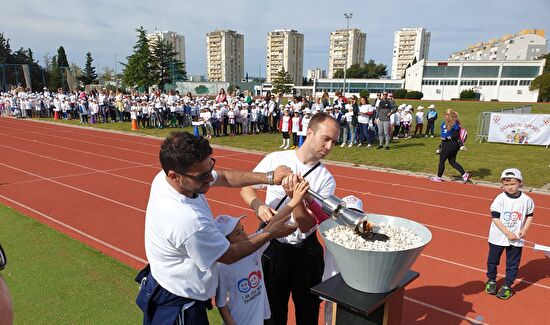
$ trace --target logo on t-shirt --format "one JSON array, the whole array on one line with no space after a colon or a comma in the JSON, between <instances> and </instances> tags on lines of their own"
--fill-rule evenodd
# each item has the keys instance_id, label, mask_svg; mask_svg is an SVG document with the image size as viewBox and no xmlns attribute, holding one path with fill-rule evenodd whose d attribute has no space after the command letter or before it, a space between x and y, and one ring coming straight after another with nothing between
<instances>
[{"instance_id":1,"label":"logo on t-shirt","mask_svg":"<svg viewBox=\"0 0 550 325\"><path fill-rule=\"evenodd\" d=\"M237 286L238 291L242 293L246 293L255 288L260 284L262 276L262 274L260 270L256 271L254 271L249 274L248 278L244 278L238 281Z\"/></svg>"},{"instance_id":2,"label":"logo on t-shirt","mask_svg":"<svg viewBox=\"0 0 550 325\"><path fill-rule=\"evenodd\" d=\"M510 229L510 228L515 227L517 223L522 221L523 217L522 213L518 211L514 211L510 212L508 211L503 213L502 217L502 221L505 226Z\"/></svg>"}]
</instances>

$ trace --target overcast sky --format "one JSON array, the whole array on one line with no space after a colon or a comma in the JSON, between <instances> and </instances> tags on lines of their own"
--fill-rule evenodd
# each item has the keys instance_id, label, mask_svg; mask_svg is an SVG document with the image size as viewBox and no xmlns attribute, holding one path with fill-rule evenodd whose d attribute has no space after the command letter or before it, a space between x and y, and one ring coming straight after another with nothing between
<instances>
[{"instance_id":1,"label":"overcast sky","mask_svg":"<svg viewBox=\"0 0 550 325\"><path fill-rule=\"evenodd\" d=\"M459 1L431 0L418 0L412 1L396 0L374 1L349 0L329 1L325 0L309 1L285 0L267 1L253 0L231 1L209 0L172 1L68 0L53 1L41 0L25 0L3 5L0 31L9 39L13 50L23 47L33 49L36 59L43 63L44 54L55 55L59 46L64 46L69 62L83 67L86 52L91 51L97 71L101 72L104 66L114 67L116 62L125 62L136 41L135 29L142 25L147 31L162 30L175 31L185 36L186 56L188 74L206 74L206 33L218 29L232 29L244 35L245 56L245 70L250 76L265 75L267 33L275 29L290 28L304 34L304 70L317 67L328 69L329 32L345 27L344 13L354 13L350 25L367 33L366 50L366 60L371 59L386 64L390 73L394 31L404 27L426 27L431 33L429 59L446 59L450 54L478 41L484 41L529 28L543 29L550 34L550 0L463 0ZM116 68L120 72L122 67L119 63Z\"/></svg>"}]
</instances>

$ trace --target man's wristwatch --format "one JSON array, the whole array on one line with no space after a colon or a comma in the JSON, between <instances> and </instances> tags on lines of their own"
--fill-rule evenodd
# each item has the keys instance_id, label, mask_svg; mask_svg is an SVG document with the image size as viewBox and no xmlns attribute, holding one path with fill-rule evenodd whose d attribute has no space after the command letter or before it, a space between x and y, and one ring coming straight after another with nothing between
<instances>
[{"instance_id":1,"label":"man's wristwatch","mask_svg":"<svg viewBox=\"0 0 550 325\"><path fill-rule=\"evenodd\" d=\"M274 185L274 171L268 171L266 174L267 180L269 185Z\"/></svg>"}]
</instances>

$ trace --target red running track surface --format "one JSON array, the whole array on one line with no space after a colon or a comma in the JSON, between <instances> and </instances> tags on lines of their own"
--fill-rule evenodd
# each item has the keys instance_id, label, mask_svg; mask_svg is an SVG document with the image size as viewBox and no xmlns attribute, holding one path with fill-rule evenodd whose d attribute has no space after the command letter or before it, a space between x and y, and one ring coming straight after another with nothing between
<instances>
[{"instance_id":1,"label":"red running track surface","mask_svg":"<svg viewBox=\"0 0 550 325\"><path fill-rule=\"evenodd\" d=\"M333 164L328 164L337 181L337 196L353 194L362 199L366 211L404 217L422 223L431 230L434 237L412 268L421 274L405 291L403 324L417 323L432 324L464 324L477 323L500 324L550 324L548 305L550 294L550 260L532 249L533 243L550 244L550 195L530 193L536 204L535 217L524 248L518 279L514 287L516 295L506 302L483 293L487 252L487 236L490 223L489 206L496 195L501 191L497 188L452 182L434 183L423 177L410 176ZM137 269L146 264L143 243L144 217L150 183L160 168L158 161L160 139L0 117L0 202L18 210ZM258 226L252 212L241 200L238 189L212 188L207 196L214 214L250 215L245 220L246 231L253 232ZM264 157L259 154L215 148L216 168L250 170ZM504 273L504 255L499 271L499 279ZM365 148L365 155L374 153Z\"/></svg>"}]
</instances>

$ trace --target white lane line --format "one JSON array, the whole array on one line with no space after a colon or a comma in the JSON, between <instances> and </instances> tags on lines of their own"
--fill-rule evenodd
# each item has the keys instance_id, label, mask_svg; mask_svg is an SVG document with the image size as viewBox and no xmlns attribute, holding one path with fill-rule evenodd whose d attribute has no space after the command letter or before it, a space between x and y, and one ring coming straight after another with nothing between
<instances>
[{"instance_id":1,"label":"white lane line","mask_svg":"<svg viewBox=\"0 0 550 325\"><path fill-rule=\"evenodd\" d=\"M54 180L45 178L41 176L21 169L1 163L0 165L4 166L8 168L13 169L26 174L57 184L71 189L77 191L81 192L100 199L129 208L130 209L143 213L145 213L145 210L137 208L133 206L113 200L104 196L73 186Z\"/></svg>"},{"instance_id":2,"label":"white lane line","mask_svg":"<svg viewBox=\"0 0 550 325\"><path fill-rule=\"evenodd\" d=\"M431 259L461 267L476 271L483 272L481 273L485 274L487 270L467 265L457 262L450 261L450 260L437 257L425 254L421 254L421 256ZM542 285L543 284L534 283L524 279L518 279L517 281L525 283L530 285L539 287L545 289L550 289L550 286ZM505 277L505 274L497 273L501 277Z\"/></svg>"},{"instance_id":3,"label":"white lane line","mask_svg":"<svg viewBox=\"0 0 550 325\"><path fill-rule=\"evenodd\" d=\"M459 314L437 306L430 304L405 296L404 299L411 302L421 305L425 307L433 309L452 316L471 322L473 324L483 324L488 325L488 324L472 318L467 316L461 315Z\"/></svg>"},{"instance_id":4,"label":"white lane line","mask_svg":"<svg viewBox=\"0 0 550 325\"><path fill-rule=\"evenodd\" d=\"M65 228L77 233L80 235L89 239L110 249L120 253L135 260L144 264L147 264L147 261L137 256L104 241L87 233L54 218L30 207L24 204L19 202L0 194L0 198L17 205L38 215Z\"/></svg>"},{"instance_id":5,"label":"white lane line","mask_svg":"<svg viewBox=\"0 0 550 325\"><path fill-rule=\"evenodd\" d=\"M409 203L413 205L417 205L416 204L440 209L444 209L462 213L466 215L472 215L481 216L485 218L490 214L486 213L481 213L462 209L428 203L421 202L416 200L409 200L394 196L376 194L371 192L365 192L357 190L353 190L348 188L338 188L338 190L348 191L347 192L360 194L366 196L371 196L405 202ZM550 228L550 225L540 224L541 223L532 222L531 225L534 225L547 228Z\"/></svg>"}]
</instances>

